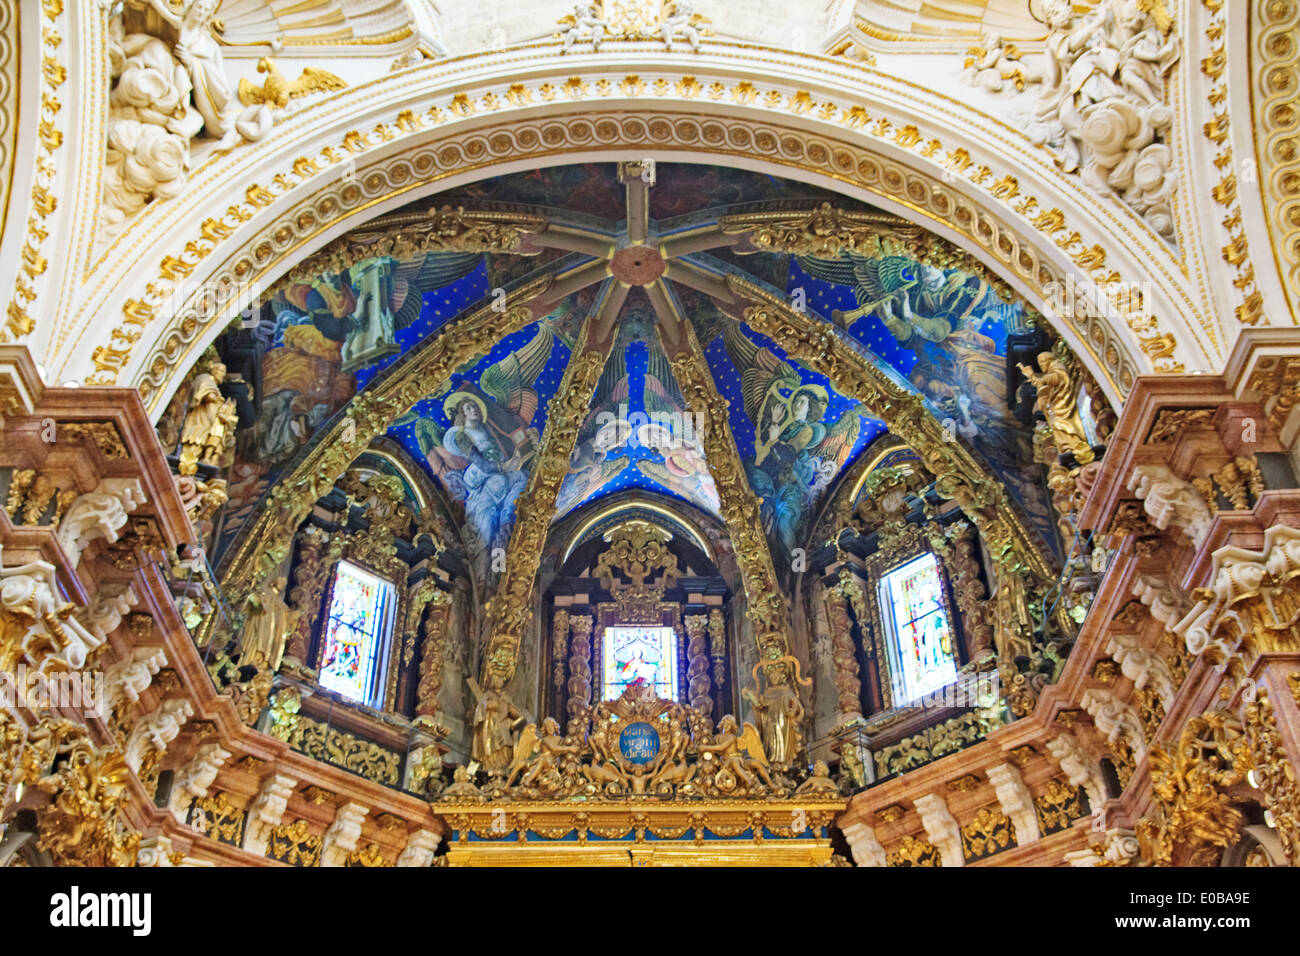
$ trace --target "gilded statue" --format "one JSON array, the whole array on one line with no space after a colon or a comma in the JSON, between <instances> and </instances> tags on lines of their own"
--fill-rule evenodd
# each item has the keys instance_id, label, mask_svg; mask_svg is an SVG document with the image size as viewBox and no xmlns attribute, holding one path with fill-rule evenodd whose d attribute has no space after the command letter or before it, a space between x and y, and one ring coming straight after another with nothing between
<instances>
[{"instance_id":1,"label":"gilded statue","mask_svg":"<svg viewBox=\"0 0 1300 956\"><path fill-rule=\"evenodd\" d=\"M481 798L483 794L476 785L471 781L468 769L463 766L456 766L453 772L453 782L443 791L442 796L446 798L464 797Z\"/></svg>"},{"instance_id":2,"label":"gilded statue","mask_svg":"<svg viewBox=\"0 0 1300 956\"><path fill-rule=\"evenodd\" d=\"M530 724L524 728L515 747L505 785L508 789L517 779L521 788L535 787L545 795L559 791L563 784L562 762L566 756L577 754L581 748L561 734L558 723L553 717L546 717L542 723L540 736L536 725Z\"/></svg>"},{"instance_id":3,"label":"gilded statue","mask_svg":"<svg viewBox=\"0 0 1300 956\"><path fill-rule=\"evenodd\" d=\"M1077 408L1078 386L1068 366L1052 352L1044 351L1037 356L1040 373L1022 362L1018 366L1027 379L1037 390L1036 408L1044 414L1060 455L1070 453L1081 466L1094 460L1095 454L1087 437Z\"/></svg>"},{"instance_id":4,"label":"gilded statue","mask_svg":"<svg viewBox=\"0 0 1300 956\"><path fill-rule=\"evenodd\" d=\"M839 785L830 777L829 768L826 762L820 760L815 763L812 774L796 788L795 794L838 793Z\"/></svg>"},{"instance_id":5,"label":"gilded statue","mask_svg":"<svg viewBox=\"0 0 1300 956\"><path fill-rule=\"evenodd\" d=\"M490 688L482 689L474 678L469 678L468 683L477 700L473 721L471 756L490 776L500 776L508 771L514 757L514 731L525 723L521 712L505 693Z\"/></svg>"},{"instance_id":6,"label":"gilded statue","mask_svg":"<svg viewBox=\"0 0 1300 956\"><path fill-rule=\"evenodd\" d=\"M1013 661L1018 657L1032 657L1033 646L1030 634L1030 616L1023 578L1024 570L1017 566L1010 554L1005 560L995 561L997 588L995 599L995 619L994 638L999 660L1004 663Z\"/></svg>"},{"instance_id":7,"label":"gilded statue","mask_svg":"<svg viewBox=\"0 0 1300 956\"><path fill-rule=\"evenodd\" d=\"M689 786L692 782L698 766L687 760L687 750L691 738L688 729L683 726L683 716L670 713L667 742L652 765L650 773L651 788L657 791L675 787L680 790Z\"/></svg>"},{"instance_id":8,"label":"gilded statue","mask_svg":"<svg viewBox=\"0 0 1300 956\"><path fill-rule=\"evenodd\" d=\"M214 362L206 372L197 375L182 428L179 470L181 475L195 475L199 463L216 466L221 465L227 448L232 444L237 417L234 399L223 397L219 387L225 378L226 368L221 362Z\"/></svg>"},{"instance_id":9,"label":"gilded statue","mask_svg":"<svg viewBox=\"0 0 1300 956\"><path fill-rule=\"evenodd\" d=\"M702 764L711 765L711 785L714 790L729 794L741 783L750 792L757 790L760 779L769 789L779 790L769 771L769 762L765 756L758 732L752 724L746 723L742 733L734 716L729 714L722 717L712 742L698 744Z\"/></svg>"},{"instance_id":10,"label":"gilded statue","mask_svg":"<svg viewBox=\"0 0 1300 956\"><path fill-rule=\"evenodd\" d=\"M245 601L245 617L239 661L239 667L251 665L274 672L279 668L285 650L287 635L296 630L299 611L289 608L282 597L286 583L286 578L280 577L260 592L253 592Z\"/></svg>"},{"instance_id":11,"label":"gilded statue","mask_svg":"<svg viewBox=\"0 0 1300 956\"><path fill-rule=\"evenodd\" d=\"M753 675L756 682L759 668L763 666L768 685L760 696L750 688L742 689L742 697L750 702L754 710L767 760L779 770L787 769L794 763L801 748L801 727L805 712L797 690L790 683L789 671L783 665L793 663L796 681L806 687L812 680L800 677L797 658L787 655L768 663L755 665Z\"/></svg>"},{"instance_id":12,"label":"gilded statue","mask_svg":"<svg viewBox=\"0 0 1300 956\"><path fill-rule=\"evenodd\" d=\"M846 777L854 790L866 785L866 770L858 746L846 740L842 745L841 756L841 775Z\"/></svg>"}]
</instances>

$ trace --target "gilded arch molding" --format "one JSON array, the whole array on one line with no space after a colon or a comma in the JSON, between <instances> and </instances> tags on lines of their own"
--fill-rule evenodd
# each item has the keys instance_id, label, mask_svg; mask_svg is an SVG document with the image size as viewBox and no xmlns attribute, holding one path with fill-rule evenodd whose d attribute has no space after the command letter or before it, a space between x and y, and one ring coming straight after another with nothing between
<instances>
[{"instance_id":1,"label":"gilded arch molding","mask_svg":"<svg viewBox=\"0 0 1300 956\"><path fill-rule=\"evenodd\" d=\"M1119 313L1107 302L1105 317L1085 308L1057 325L1114 401L1122 398L1137 373L1216 363L1182 315L1195 311L1169 250L1153 250L1123 210L1100 207L1076 184L1055 176L1040 156L979 154L970 116L987 126L1005 126L945 102L942 120L903 81L827 58L743 51L720 56L653 58L644 74L623 73L636 65L621 59L615 74L597 56L565 59L567 80L554 72L480 92L432 96L418 69L331 97L286 124L298 141L279 140L195 171L195 203L182 223L175 209L150 209L118 242L142 253L130 279L92 277L86 300L69 327L100 330L59 360L59 375L85 373L87 383L136 383L157 412L193 355L220 331L198 308L199 302L220 302L215 315L232 315L252 291L221 300L218 288L253 290L344 231L404 202L475 178L568 161L649 156L686 161L721 161L816 183L890 208L973 250L1049 317L1044 300L1053 283L1159 276L1155 307L1166 315ZM345 130L344 107L353 96L371 103L387 88L388 101L359 115L387 117L372 128ZM469 57L445 69L449 74L491 57ZM173 249L155 265L146 249ZM250 182L237 196L222 184ZM1061 208L1094 210L1095 216L1062 213ZM892 84L896 100L885 103L881 91ZM255 183L232 175L240 171L258 176ZM898 106L899 89L915 101ZM802 81L817 92L787 88ZM997 129L1004 142L1014 131Z\"/></svg>"},{"instance_id":2,"label":"gilded arch molding","mask_svg":"<svg viewBox=\"0 0 1300 956\"><path fill-rule=\"evenodd\" d=\"M524 154L548 166L579 150L585 159L603 154L611 160L633 150L691 160L743 160L757 153L787 174L800 171L841 185L852 182L879 201L902 195L913 218L958 235L958 243L979 251L992 268L1048 311L1046 301L1055 283L1064 287L1069 276L1021 234L940 180L834 141L814 139L790 127L704 118L685 113L660 113L630 117L603 112L521 124L510 129L468 134L358 169L355 182L337 182L270 225L209 280L213 288L223 283L230 288L269 283L298 257L309 253L328 227L341 223L360 225L366 212L398 197L415 198L422 184L473 168L479 177L492 175L494 167L518 164ZM201 290L184 310L174 317L134 378L152 408L165 398L179 368L220 324L202 321L197 306L205 294ZM1150 369L1145 360L1133 359L1126 344L1103 316L1081 311L1073 323L1055 323L1116 398L1126 394L1135 376Z\"/></svg>"},{"instance_id":3,"label":"gilded arch molding","mask_svg":"<svg viewBox=\"0 0 1300 956\"><path fill-rule=\"evenodd\" d=\"M1266 219L1273 255L1294 320L1300 303L1300 145L1300 108L1297 104L1297 85L1300 80L1300 4L1292 0L1254 0L1250 15L1249 57L1251 65L1253 124L1259 179L1264 187Z\"/></svg>"}]
</instances>

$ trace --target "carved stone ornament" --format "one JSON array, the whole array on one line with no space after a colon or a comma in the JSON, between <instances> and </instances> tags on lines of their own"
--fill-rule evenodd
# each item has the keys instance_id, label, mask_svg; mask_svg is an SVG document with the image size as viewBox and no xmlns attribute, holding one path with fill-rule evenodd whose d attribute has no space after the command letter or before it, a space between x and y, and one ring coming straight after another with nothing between
<instances>
[{"instance_id":1,"label":"carved stone ornament","mask_svg":"<svg viewBox=\"0 0 1300 956\"><path fill-rule=\"evenodd\" d=\"M1184 639L1188 651L1195 655L1209 651L1217 663L1242 649L1248 656L1277 652L1294 652L1300 648L1300 530L1279 524L1266 530L1263 550L1257 552L1231 546L1221 548L1213 553L1209 586L1192 592L1198 603L1171 630Z\"/></svg>"},{"instance_id":2,"label":"carved stone ornament","mask_svg":"<svg viewBox=\"0 0 1300 956\"><path fill-rule=\"evenodd\" d=\"M1005 91L1005 80L1012 80L1015 88L1038 96L1031 116L1016 117L1031 142L1048 147L1063 171L1080 173L1085 184L1099 192L1116 194L1168 241L1176 235L1171 199L1179 181L1167 139L1175 112L1165 101L1165 80L1180 57L1183 42L1163 1L1104 0L1085 12L1067 0L1044 0L1041 15L1049 31L1042 54L1022 58L1013 45L987 34L965 69L968 81L992 92Z\"/></svg>"},{"instance_id":3,"label":"carved stone ornament","mask_svg":"<svg viewBox=\"0 0 1300 956\"><path fill-rule=\"evenodd\" d=\"M12 674L20 664L43 674L66 670L80 670L85 664L87 655L101 644L100 640L75 618L75 605L62 600L53 565L43 561L36 561L20 566L0 569L0 672ZM0 548L0 562L4 554Z\"/></svg>"}]
</instances>

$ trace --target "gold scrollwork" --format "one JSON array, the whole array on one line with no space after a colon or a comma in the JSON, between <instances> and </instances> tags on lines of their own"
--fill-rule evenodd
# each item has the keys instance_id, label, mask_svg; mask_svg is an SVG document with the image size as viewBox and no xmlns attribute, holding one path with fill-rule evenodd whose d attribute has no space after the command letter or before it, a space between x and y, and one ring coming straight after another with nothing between
<instances>
[{"instance_id":1,"label":"gold scrollwork","mask_svg":"<svg viewBox=\"0 0 1300 956\"><path fill-rule=\"evenodd\" d=\"M290 864L296 867L319 867L322 848L322 837L313 833L305 820L299 819L289 823L283 823L273 828L269 837L266 854L269 858Z\"/></svg>"},{"instance_id":2,"label":"gold scrollwork","mask_svg":"<svg viewBox=\"0 0 1300 956\"><path fill-rule=\"evenodd\" d=\"M211 838L233 845L241 845L246 818L246 812L231 802L228 794L223 791L218 791L212 794L198 799L192 804L187 820L188 824Z\"/></svg>"},{"instance_id":3,"label":"gold scrollwork","mask_svg":"<svg viewBox=\"0 0 1300 956\"><path fill-rule=\"evenodd\" d=\"M376 782L389 786L397 786L400 781L401 754L364 739L339 730L300 714L288 741L292 748L312 758L344 768Z\"/></svg>"},{"instance_id":4,"label":"gold scrollwork","mask_svg":"<svg viewBox=\"0 0 1300 956\"><path fill-rule=\"evenodd\" d=\"M1042 794L1034 800L1035 809L1040 828L1044 835L1066 829L1073 821L1086 815L1083 792L1082 788L1071 786L1059 779L1054 778L1049 780Z\"/></svg>"},{"instance_id":5,"label":"gold scrollwork","mask_svg":"<svg viewBox=\"0 0 1300 956\"><path fill-rule=\"evenodd\" d=\"M887 865L893 867L941 867L939 851L927 840L909 834L903 838L898 847L887 855Z\"/></svg>"},{"instance_id":6,"label":"gold scrollwork","mask_svg":"<svg viewBox=\"0 0 1300 956\"><path fill-rule=\"evenodd\" d=\"M991 856L1015 844L1016 840L1014 824L1004 812L987 806L980 808L970 822L961 828L961 843L965 860L969 862Z\"/></svg>"},{"instance_id":7,"label":"gold scrollwork","mask_svg":"<svg viewBox=\"0 0 1300 956\"><path fill-rule=\"evenodd\" d=\"M1217 865L1223 851L1237 843L1245 819L1240 810L1232 806L1228 791L1244 782L1252 764L1248 739L1243 735L1241 722L1227 711L1211 710L1190 719L1183 729L1173 752L1153 747L1149 755L1152 790L1156 803L1155 812L1139 822L1137 832L1145 861L1158 866L1183 865L1202 866Z\"/></svg>"},{"instance_id":8,"label":"gold scrollwork","mask_svg":"<svg viewBox=\"0 0 1300 956\"><path fill-rule=\"evenodd\" d=\"M517 500L515 521L506 551L505 569L497 593L489 600L487 610L489 638L483 661L483 684L491 690L503 690L514 675L521 639L531 614L531 598L561 483L568 474L570 457L576 444L578 431L587 416L590 400L613 342L612 336L599 343L592 340L594 316L589 314L584 320L579 339L556 394L548 406L546 426L525 492Z\"/></svg>"}]
</instances>

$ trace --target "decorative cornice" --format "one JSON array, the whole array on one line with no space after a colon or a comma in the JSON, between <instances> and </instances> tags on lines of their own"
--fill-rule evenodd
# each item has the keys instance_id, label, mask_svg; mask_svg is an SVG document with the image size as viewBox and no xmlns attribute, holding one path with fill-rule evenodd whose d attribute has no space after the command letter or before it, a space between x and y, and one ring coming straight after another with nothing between
<instances>
[{"instance_id":1,"label":"decorative cornice","mask_svg":"<svg viewBox=\"0 0 1300 956\"><path fill-rule=\"evenodd\" d=\"M225 215L204 220L194 241L174 245L179 250L148 285L147 295L127 302L125 334L136 335L162 313L176 316L137 383L152 392L168 378L168 365L179 364L197 338L211 336L209 319L199 315L196 304L212 298L219 285L246 290L278 268L296 250L356 208L367 208L441 179L495 164L581 149L672 148L723 156L737 154L808 170L848 182L893 202L905 196L905 206L972 240L1036 292L1067 277L1044 265L1034 248L983 209L1015 199L1014 213L1050 239L1095 282L1119 279L1100 244L1087 245L1059 208L1030 195L1011 173L1000 177L960 147L948 147L916 126L873 118L860 106L818 102L806 91L764 93L750 81L704 82L694 77L643 79L629 75L618 81L576 78L564 84L515 83L502 93L458 94L424 112L406 108L368 133L352 131L317 153L299 156L287 168L248 188L246 201L231 206ZM697 114L646 113L610 115L605 126L593 115L540 120L500 122L490 131L440 136L436 154L418 160L419 147L392 151L399 138L425 137L425 130L498 112L505 121L511 108L544 105L552 109L603 97L655 97L705 104L712 98L735 108L763 108L847 130L846 140L817 141L805 131L758 122L703 119ZM216 276L201 261L245 224L262 218L261 210L319 176L381 149L398 182L378 180L374 166L329 186L333 199L315 196L252 241L240 243L256 255ZM1107 319L1075 313L1070 344L1091 352L1107 370L1112 393L1125 391L1137 369L1123 356L1129 348L1110 333ZM891 168L852 143L863 136L942 168L944 185L905 166ZM93 377L96 382L111 380L140 359L101 352L102 365ZM1144 347L1159 368L1169 368L1175 339L1163 332ZM159 308L173 299L181 278L208 276L202 287L177 308ZM982 207L948 185L989 196ZM219 302L214 314L230 313L240 301ZM148 233L132 229L131 245L146 241ZM200 169L194 184L208 181Z\"/></svg>"},{"instance_id":2,"label":"decorative cornice","mask_svg":"<svg viewBox=\"0 0 1300 956\"><path fill-rule=\"evenodd\" d=\"M1290 0L1256 0L1250 11L1251 41L1250 46L1254 142L1260 181L1264 188L1264 209L1277 269L1294 318L1300 305L1300 146L1300 109L1297 105L1297 78L1300 74L1300 4Z\"/></svg>"}]
</instances>

